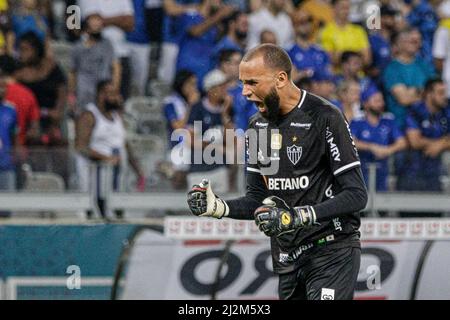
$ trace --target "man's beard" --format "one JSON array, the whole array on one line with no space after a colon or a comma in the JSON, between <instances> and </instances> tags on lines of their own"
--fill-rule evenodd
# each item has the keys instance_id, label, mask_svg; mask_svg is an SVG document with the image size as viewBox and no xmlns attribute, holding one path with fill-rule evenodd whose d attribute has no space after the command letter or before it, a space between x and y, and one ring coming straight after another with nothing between
<instances>
[{"instance_id":1,"label":"man's beard","mask_svg":"<svg viewBox=\"0 0 450 320\"><path fill-rule=\"evenodd\" d=\"M369 108L368 111L371 115L378 117L380 117L382 115L383 111L381 110L375 110L371 108Z\"/></svg>"},{"instance_id":2,"label":"man's beard","mask_svg":"<svg viewBox=\"0 0 450 320\"><path fill-rule=\"evenodd\" d=\"M268 120L268 121L273 123L277 121L278 119L280 107L280 98L275 89L273 87L270 92L263 100L263 102L266 108L266 112L261 113L262 116Z\"/></svg>"},{"instance_id":3,"label":"man's beard","mask_svg":"<svg viewBox=\"0 0 450 320\"><path fill-rule=\"evenodd\" d=\"M105 110L109 112L110 111L116 111L120 110L120 106L121 107L119 103L115 102L105 101L104 107L105 105Z\"/></svg>"},{"instance_id":4,"label":"man's beard","mask_svg":"<svg viewBox=\"0 0 450 320\"><path fill-rule=\"evenodd\" d=\"M89 36L92 40L96 41L100 41L102 38L102 33L100 32L92 32L94 33L90 33Z\"/></svg>"},{"instance_id":5,"label":"man's beard","mask_svg":"<svg viewBox=\"0 0 450 320\"><path fill-rule=\"evenodd\" d=\"M243 41L246 40L248 33L246 32L242 32L238 30L236 30L235 33L235 35L239 41Z\"/></svg>"}]
</instances>

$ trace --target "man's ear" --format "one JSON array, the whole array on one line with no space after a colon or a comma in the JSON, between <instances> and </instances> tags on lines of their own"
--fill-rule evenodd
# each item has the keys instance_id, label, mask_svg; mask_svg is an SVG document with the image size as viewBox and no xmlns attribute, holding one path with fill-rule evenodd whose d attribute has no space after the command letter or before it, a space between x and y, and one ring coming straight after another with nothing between
<instances>
[{"instance_id":1,"label":"man's ear","mask_svg":"<svg viewBox=\"0 0 450 320\"><path fill-rule=\"evenodd\" d=\"M287 73L283 71L281 71L277 74L276 79L276 86L279 90L280 89L287 85L289 81L289 79Z\"/></svg>"}]
</instances>

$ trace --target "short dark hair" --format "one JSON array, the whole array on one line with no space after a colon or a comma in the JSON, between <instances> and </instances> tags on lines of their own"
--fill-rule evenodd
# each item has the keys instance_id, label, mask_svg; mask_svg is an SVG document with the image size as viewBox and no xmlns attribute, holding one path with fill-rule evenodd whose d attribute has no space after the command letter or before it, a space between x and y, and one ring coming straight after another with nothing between
<instances>
[{"instance_id":1,"label":"short dark hair","mask_svg":"<svg viewBox=\"0 0 450 320\"><path fill-rule=\"evenodd\" d=\"M289 79L291 79L292 62L289 56L284 49L279 46L272 44L262 44L249 50L245 55L241 61L247 62L258 56L262 56L265 66L275 70L279 70L283 71L287 73Z\"/></svg>"},{"instance_id":2,"label":"short dark hair","mask_svg":"<svg viewBox=\"0 0 450 320\"><path fill-rule=\"evenodd\" d=\"M390 40L390 41L392 44L396 44L401 36L405 34L411 33L413 30L413 28L409 27L407 27L397 32L392 34Z\"/></svg>"},{"instance_id":3,"label":"short dark hair","mask_svg":"<svg viewBox=\"0 0 450 320\"><path fill-rule=\"evenodd\" d=\"M44 42L40 39L36 33L32 31L29 31L24 34L18 39L18 43L26 42L30 44L36 51L36 54L39 60L42 60L45 56L45 46Z\"/></svg>"},{"instance_id":4,"label":"short dark hair","mask_svg":"<svg viewBox=\"0 0 450 320\"><path fill-rule=\"evenodd\" d=\"M187 80L195 76L195 73L191 72L192 71L182 69L176 73L175 78L172 85L172 89L181 96L185 99L186 99L182 91L182 88Z\"/></svg>"},{"instance_id":5,"label":"short dark hair","mask_svg":"<svg viewBox=\"0 0 450 320\"><path fill-rule=\"evenodd\" d=\"M18 68L18 64L16 60L12 57L8 55L1 55L0 58L0 69L3 74L7 76L9 76L13 75Z\"/></svg>"},{"instance_id":6,"label":"short dark hair","mask_svg":"<svg viewBox=\"0 0 450 320\"><path fill-rule=\"evenodd\" d=\"M230 24L237 21L240 16L246 14L245 12L239 10L235 10L231 15L224 19L223 18L222 24L224 28L223 33L226 34L228 33L230 28Z\"/></svg>"},{"instance_id":7,"label":"short dark hair","mask_svg":"<svg viewBox=\"0 0 450 320\"><path fill-rule=\"evenodd\" d=\"M342 0L331 0L331 5L334 6L340 1Z\"/></svg>"},{"instance_id":8,"label":"short dark hair","mask_svg":"<svg viewBox=\"0 0 450 320\"><path fill-rule=\"evenodd\" d=\"M362 58L361 54L357 52L353 51L344 51L341 56L340 61L341 59L341 64L347 63L351 58L356 57Z\"/></svg>"},{"instance_id":9,"label":"short dark hair","mask_svg":"<svg viewBox=\"0 0 450 320\"><path fill-rule=\"evenodd\" d=\"M233 55L237 53L237 54L241 54L242 53L238 50L234 49L224 49L219 51L219 65L230 60Z\"/></svg>"},{"instance_id":10,"label":"short dark hair","mask_svg":"<svg viewBox=\"0 0 450 320\"><path fill-rule=\"evenodd\" d=\"M110 79L103 79L105 80L100 80L97 84L96 88L97 96L98 97L99 95L108 85L112 84L112 80Z\"/></svg>"},{"instance_id":11,"label":"short dark hair","mask_svg":"<svg viewBox=\"0 0 450 320\"><path fill-rule=\"evenodd\" d=\"M434 90L435 85L438 84L443 84L444 82L442 78L436 77L434 78L432 78L427 81L426 82L424 88L424 93L428 93Z\"/></svg>"}]
</instances>

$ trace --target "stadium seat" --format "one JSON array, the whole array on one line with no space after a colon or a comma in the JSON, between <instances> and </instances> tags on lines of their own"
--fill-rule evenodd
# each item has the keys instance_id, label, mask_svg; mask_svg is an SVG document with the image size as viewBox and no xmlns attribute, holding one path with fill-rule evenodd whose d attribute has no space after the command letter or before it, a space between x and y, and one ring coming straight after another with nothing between
<instances>
[{"instance_id":1,"label":"stadium seat","mask_svg":"<svg viewBox=\"0 0 450 320\"><path fill-rule=\"evenodd\" d=\"M58 175L53 173L41 172L33 172L31 175L27 177L23 191L28 192L64 192L64 181L62 177Z\"/></svg>"},{"instance_id":2,"label":"stadium seat","mask_svg":"<svg viewBox=\"0 0 450 320\"><path fill-rule=\"evenodd\" d=\"M162 110L162 104L160 99L149 97L145 97L142 96L138 97L133 97L128 99L125 103L125 112L126 112L134 116L138 119L142 119L155 118L161 116Z\"/></svg>"}]
</instances>

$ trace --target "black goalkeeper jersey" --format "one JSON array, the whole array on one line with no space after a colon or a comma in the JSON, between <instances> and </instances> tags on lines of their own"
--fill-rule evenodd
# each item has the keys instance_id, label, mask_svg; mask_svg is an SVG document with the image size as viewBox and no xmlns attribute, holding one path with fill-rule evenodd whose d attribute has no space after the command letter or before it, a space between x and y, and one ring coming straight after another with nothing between
<instances>
[{"instance_id":1,"label":"black goalkeeper jersey","mask_svg":"<svg viewBox=\"0 0 450 320\"><path fill-rule=\"evenodd\" d=\"M274 195L283 199L291 207L308 205L313 206L332 198L340 192L340 187L336 180L337 176L360 166L357 150L351 136L348 124L340 110L324 99L302 90L301 99L296 107L287 114L281 117L277 123L270 123L258 113L251 119L246 137L247 175L260 175L263 179L248 179L248 181L263 181L268 196ZM353 212L332 219L318 220L320 224L307 229L299 229L295 232L271 238L272 254L274 271L278 273L291 272L300 262L300 256L315 244L325 241L343 243L359 238L360 217L358 212ZM248 192L262 186L250 183L247 187Z\"/></svg>"}]
</instances>

